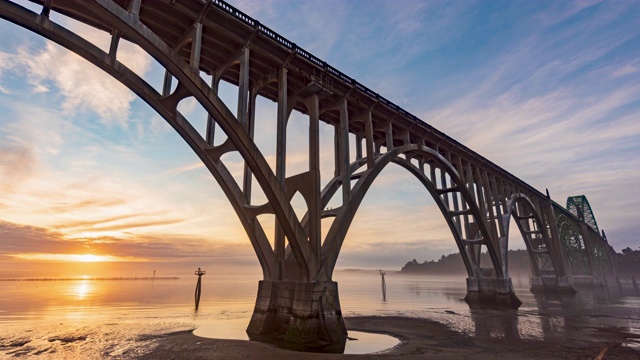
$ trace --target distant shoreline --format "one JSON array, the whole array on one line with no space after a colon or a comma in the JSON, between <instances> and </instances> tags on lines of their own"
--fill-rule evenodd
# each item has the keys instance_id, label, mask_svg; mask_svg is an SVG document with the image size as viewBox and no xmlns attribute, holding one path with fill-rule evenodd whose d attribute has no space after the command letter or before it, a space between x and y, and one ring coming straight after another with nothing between
<instances>
[{"instance_id":1,"label":"distant shoreline","mask_svg":"<svg viewBox=\"0 0 640 360\"><path fill-rule=\"evenodd\" d=\"M79 277L74 277L70 278L0 278L0 281L74 281L81 280L114 281L136 281L143 280L141 281L156 280L177 280L181 278L177 277L91 277L87 278Z\"/></svg>"}]
</instances>

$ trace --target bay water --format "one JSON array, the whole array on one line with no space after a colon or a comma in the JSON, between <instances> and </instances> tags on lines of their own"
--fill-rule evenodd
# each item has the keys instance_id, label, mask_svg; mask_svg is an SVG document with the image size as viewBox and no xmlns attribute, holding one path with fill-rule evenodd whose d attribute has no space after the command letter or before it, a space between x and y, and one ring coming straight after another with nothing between
<instances>
[{"instance_id":1,"label":"bay water","mask_svg":"<svg viewBox=\"0 0 640 360\"><path fill-rule=\"evenodd\" d=\"M44 280L15 278L0 280L0 358L33 357L57 359L116 358L133 358L148 351L154 340L173 332L193 331L196 335L206 337L246 339L245 330L253 310L259 278L238 274L203 275L201 302L197 311L194 305L194 293L197 277L185 275L173 277L134 279L70 279ZM465 279L460 277L409 276L390 272L386 275L386 292L383 297L380 274L376 271L336 271L333 279L339 283L340 300L343 316L399 316L425 318L443 323L452 329L471 336L530 339L534 340L557 339L609 341L622 335L627 337L626 345L640 349L637 341L640 336L640 297L611 294L607 289L582 289L575 295L539 295L529 292L528 281L515 281L517 295L523 303L518 310L472 310L463 300L466 293ZM383 347L393 346L395 339L367 339L367 334L350 332L350 336L363 339L359 342L347 342L346 353L363 353L383 350L366 345L368 341Z\"/></svg>"}]
</instances>

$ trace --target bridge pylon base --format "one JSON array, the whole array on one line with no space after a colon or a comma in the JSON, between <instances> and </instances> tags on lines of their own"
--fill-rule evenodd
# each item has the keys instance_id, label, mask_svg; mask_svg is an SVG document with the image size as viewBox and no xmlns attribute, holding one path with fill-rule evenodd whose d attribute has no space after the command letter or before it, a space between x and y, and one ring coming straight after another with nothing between
<instances>
[{"instance_id":1,"label":"bridge pylon base","mask_svg":"<svg viewBox=\"0 0 640 360\"><path fill-rule=\"evenodd\" d=\"M510 309L517 309L522 303L515 294L512 283L510 278L506 279L492 278L467 278L467 293L465 300L471 308L487 308Z\"/></svg>"},{"instance_id":2,"label":"bridge pylon base","mask_svg":"<svg viewBox=\"0 0 640 360\"><path fill-rule=\"evenodd\" d=\"M253 314L247 330L248 336L268 337L313 347L346 342L347 333L340 307L338 295L338 283L331 281L312 282L263 280L259 282L257 299Z\"/></svg>"},{"instance_id":3,"label":"bridge pylon base","mask_svg":"<svg viewBox=\"0 0 640 360\"><path fill-rule=\"evenodd\" d=\"M549 276L537 277L530 277L531 287L530 291L536 293L549 293L570 294L574 294L577 292L574 288L570 277L566 276L562 277Z\"/></svg>"}]
</instances>

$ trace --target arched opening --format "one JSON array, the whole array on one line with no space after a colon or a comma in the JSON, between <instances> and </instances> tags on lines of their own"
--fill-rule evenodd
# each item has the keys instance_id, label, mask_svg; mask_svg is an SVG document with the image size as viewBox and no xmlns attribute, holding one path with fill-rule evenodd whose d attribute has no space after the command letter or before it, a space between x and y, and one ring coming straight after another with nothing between
<instances>
[{"instance_id":1,"label":"arched opening","mask_svg":"<svg viewBox=\"0 0 640 360\"><path fill-rule=\"evenodd\" d=\"M530 287L530 278L536 271L532 262L532 258L527 248L526 241L519 229L517 222L513 216L509 217L508 238L508 252L507 256L508 272L514 284L517 288L524 289Z\"/></svg>"},{"instance_id":2,"label":"arched opening","mask_svg":"<svg viewBox=\"0 0 640 360\"><path fill-rule=\"evenodd\" d=\"M308 207L306 202L304 198L300 192L296 191L292 198L290 202L292 207L296 214L298 221L301 221L308 212Z\"/></svg>"},{"instance_id":3,"label":"arched opening","mask_svg":"<svg viewBox=\"0 0 640 360\"><path fill-rule=\"evenodd\" d=\"M399 166L393 165L385 168L364 197L343 244L338 263L338 269L344 269L339 264L345 262L364 269L397 269L415 258L426 261L439 259L442 255L456 252L456 246L449 229L431 195L414 176ZM376 255L364 255L373 251Z\"/></svg>"},{"instance_id":4,"label":"arched opening","mask_svg":"<svg viewBox=\"0 0 640 360\"><path fill-rule=\"evenodd\" d=\"M382 171L365 196L350 226L339 255L333 277L341 286L341 306L344 314L358 313L362 309L384 313L392 313L399 311L410 313L446 306L460 307L460 300L466 292L466 270L448 225L429 191L412 174L396 164L391 164ZM444 257L448 259L441 264L451 267L432 272L429 263L435 263ZM396 272L415 260L417 268ZM381 283L383 272L385 276L384 288Z\"/></svg>"}]
</instances>

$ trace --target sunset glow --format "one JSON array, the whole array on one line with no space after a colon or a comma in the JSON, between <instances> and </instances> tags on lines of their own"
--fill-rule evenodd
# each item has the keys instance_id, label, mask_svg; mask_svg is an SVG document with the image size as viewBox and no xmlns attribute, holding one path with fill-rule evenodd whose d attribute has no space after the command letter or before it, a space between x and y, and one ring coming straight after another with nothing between
<instances>
[{"instance_id":1,"label":"sunset glow","mask_svg":"<svg viewBox=\"0 0 640 360\"><path fill-rule=\"evenodd\" d=\"M48 261L80 262L114 262L137 261L145 261L145 259L141 259L127 258L109 255L80 254L54 254L32 253L27 254L16 254L14 257L25 260Z\"/></svg>"}]
</instances>

